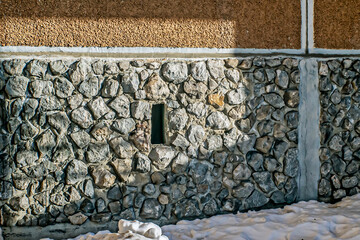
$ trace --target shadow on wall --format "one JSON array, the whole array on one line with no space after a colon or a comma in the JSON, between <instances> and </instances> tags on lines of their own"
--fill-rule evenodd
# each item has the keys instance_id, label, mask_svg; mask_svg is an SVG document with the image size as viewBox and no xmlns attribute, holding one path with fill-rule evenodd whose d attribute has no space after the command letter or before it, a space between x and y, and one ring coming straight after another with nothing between
<instances>
[{"instance_id":1,"label":"shadow on wall","mask_svg":"<svg viewBox=\"0 0 360 240\"><path fill-rule=\"evenodd\" d=\"M134 0L110 0L106 1L98 0L58 1L52 0L3 0L0 6L0 23L4 27L0 37L1 45L91 46L130 46L177 47L208 47L231 48L235 47L250 48L300 48L301 16L300 0L280 0L272 1L260 0L256 1L234 0Z\"/></svg>"}]
</instances>

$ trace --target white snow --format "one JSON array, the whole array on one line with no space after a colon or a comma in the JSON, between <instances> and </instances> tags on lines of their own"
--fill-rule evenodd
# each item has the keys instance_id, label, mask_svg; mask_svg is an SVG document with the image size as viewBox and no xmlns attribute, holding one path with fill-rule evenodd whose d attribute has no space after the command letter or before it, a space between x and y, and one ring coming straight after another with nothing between
<instances>
[{"instance_id":1,"label":"white snow","mask_svg":"<svg viewBox=\"0 0 360 240\"><path fill-rule=\"evenodd\" d=\"M203 239L210 240L283 240L307 240L314 239L318 240L345 239L360 240L360 194L354 196L344 198L342 201L335 204L329 204L321 203L316 201L302 202L286 206L281 209L272 209L257 211L250 211L246 213L220 215L205 219L190 221L181 221L174 225L166 225L161 228L154 224L122 220L119 223L119 233L111 233L107 231L103 231L96 234L89 234L79 236L72 240L118 240L122 239L143 240L155 239L164 240L168 239L173 240Z\"/></svg>"},{"instance_id":2,"label":"white snow","mask_svg":"<svg viewBox=\"0 0 360 240\"><path fill-rule=\"evenodd\" d=\"M223 240L248 240L252 239L271 240L302 240L317 239L321 240L336 239L360 239L360 194L354 196L345 198L340 202L333 204L320 203L316 201L302 202L286 206L282 209L276 209L262 210L257 212L251 211L234 215L224 215L216 216L206 219L190 221L181 221L174 225L162 226L163 233L171 240L179 239L184 240L190 239Z\"/></svg>"}]
</instances>

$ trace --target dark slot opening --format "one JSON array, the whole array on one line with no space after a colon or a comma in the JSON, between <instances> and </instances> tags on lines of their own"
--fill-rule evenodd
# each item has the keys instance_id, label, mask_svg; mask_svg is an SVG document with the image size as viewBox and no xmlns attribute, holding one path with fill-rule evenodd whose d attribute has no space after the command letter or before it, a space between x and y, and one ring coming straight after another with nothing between
<instances>
[{"instance_id":1,"label":"dark slot opening","mask_svg":"<svg viewBox=\"0 0 360 240\"><path fill-rule=\"evenodd\" d=\"M165 108L164 104L156 104L158 105L153 105L152 110L152 115L151 122L152 126L151 135L151 143L154 144L164 144L165 142L165 131L164 126L165 112Z\"/></svg>"}]
</instances>

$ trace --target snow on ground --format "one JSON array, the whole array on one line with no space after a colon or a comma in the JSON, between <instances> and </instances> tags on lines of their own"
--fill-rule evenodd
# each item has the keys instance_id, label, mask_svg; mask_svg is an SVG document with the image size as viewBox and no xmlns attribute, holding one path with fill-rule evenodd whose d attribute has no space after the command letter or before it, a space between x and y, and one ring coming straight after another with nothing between
<instances>
[{"instance_id":1,"label":"snow on ground","mask_svg":"<svg viewBox=\"0 0 360 240\"><path fill-rule=\"evenodd\" d=\"M334 239L360 239L360 194L354 196L345 198L342 201L332 205L318 202L317 201L301 202L287 206L282 209L272 209L255 212L251 211L234 215L226 215L216 216L206 219L190 221L181 221L174 225L162 226L163 234L169 237L169 240L182 239L231 240L247 240L251 239L272 240L280 240L284 239L295 240L305 239L303 240L317 239L321 240Z\"/></svg>"},{"instance_id":2,"label":"snow on ground","mask_svg":"<svg viewBox=\"0 0 360 240\"><path fill-rule=\"evenodd\" d=\"M82 235L74 239L77 240L117 240L124 239L141 240L156 239L163 240L167 239L164 234L171 240L203 239L210 240L283 240L298 240L302 239L306 240L315 239L319 240L338 239L345 239L360 240L360 194L354 196L345 198L340 202L333 204L320 203L316 201L302 202L286 206L282 209L272 209L257 211L250 211L246 213L240 213L235 215L231 214L216 216L206 219L190 221L181 221L174 225L163 226L162 231L157 225L146 223L142 224L136 221L125 221L121 220L119 223L119 233L115 234L104 231L95 234Z\"/></svg>"}]
</instances>

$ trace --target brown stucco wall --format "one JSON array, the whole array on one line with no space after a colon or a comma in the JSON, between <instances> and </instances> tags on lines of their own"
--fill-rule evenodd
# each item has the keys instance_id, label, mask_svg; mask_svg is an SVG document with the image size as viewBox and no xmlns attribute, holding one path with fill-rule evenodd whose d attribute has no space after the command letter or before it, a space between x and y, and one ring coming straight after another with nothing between
<instances>
[{"instance_id":1,"label":"brown stucco wall","mask_svg":"<svg viewBox=\"0 0 360 240\"><path fill-rule=\"evenodd\" d=\"M73 1L43 0L2 0L0 6L0 44L10 46L24 45L31 46L70 46L133 47L137 46L152 47L203 47L232 48L236 47L247 48L284 48L299 49L301 45L301 13L300 0L278 0L274 1L260 0L256 1L240 0L126 0L119 1L113 0L104 1L100 0L81 0Z\"/></svg>"},{"instance_id":2,"label":"brown stucco wall","mask_svg":"<svg viewBox=\"0 0 360 240\"><path fill-rule=\"evenodd\" d=\"M360 0L314 0L314 37L315 47L319 48L342 49L360 49Z\"/></svg>"}]
</instances>

